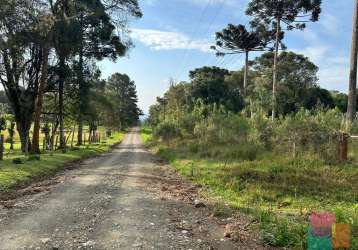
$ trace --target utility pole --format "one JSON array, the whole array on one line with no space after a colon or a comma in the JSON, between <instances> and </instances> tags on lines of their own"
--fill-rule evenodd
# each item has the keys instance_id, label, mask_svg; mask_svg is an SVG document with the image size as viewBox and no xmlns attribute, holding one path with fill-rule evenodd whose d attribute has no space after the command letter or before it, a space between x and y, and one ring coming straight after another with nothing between
<instances>
[{"instance_id":1,"label":"utility pole","mask_svg":"<svg viewBox=\"0 0 358 250\"><path fill-rule=\"evenodd\" d=\"M277 108L276 87L277 89L277 77L278 59L279 53L280 33L280 21L281 21L279 17L277 17L276 20L276 33L274 59L273 74L272 93L272 120L274 120L276 116Z\"/></svg>"},{"instance_id":2,"label":"utility pole","mask_svg":"<svg viewBox=\"0 0 358 250\"><path fill-rule=\"evenodd\" d=\"M357 79L357 64L358 42L358 0L355 0L354 12L353 17L353 27L352 40L351 53L350 66L349 87L348 100L347 119L349 122L353 122L355 118L356 112L356 101L357 95L356 97Z\"/></svg>"}]
</instances>

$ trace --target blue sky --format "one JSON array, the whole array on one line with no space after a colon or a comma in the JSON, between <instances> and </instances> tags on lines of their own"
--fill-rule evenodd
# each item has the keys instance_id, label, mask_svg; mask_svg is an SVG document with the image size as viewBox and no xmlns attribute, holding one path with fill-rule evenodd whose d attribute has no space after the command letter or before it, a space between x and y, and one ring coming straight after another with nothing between
<instances>
[{"instance_id":1,"label":"blue sky","mask_svg":"<svg viewBox=\"0 0 358 250\"><path fill-rule=\"evenodd\" d=\"M173 78L178 81L187 80L189 70L206 65L213 65L227 68L231 70L240 69L243 64L243 55L235 55L222 58L217 58L208 48L215 43L215 32L223 29L228 23L239 24L248 24L249 18L244 15L248 0L139 0L144 14L143 19L131 21L130 26L132 39L135 46L129 53L127 57L122 58L115 63L104 61L99 64L105 78L116 72L126 73L136 82L139 98L139 105L146 113L149 106L155 103L155 99L166 91L169 85L169 79ZM349 58L352 24L353 0L324 0L322 16L318 23L309 23L307 28L303 31L291 31L286 34L285 43L289 50L306 55L320 68L319 75L320 86L331 90L348 91Z\"/></svg>"}]
</instances>

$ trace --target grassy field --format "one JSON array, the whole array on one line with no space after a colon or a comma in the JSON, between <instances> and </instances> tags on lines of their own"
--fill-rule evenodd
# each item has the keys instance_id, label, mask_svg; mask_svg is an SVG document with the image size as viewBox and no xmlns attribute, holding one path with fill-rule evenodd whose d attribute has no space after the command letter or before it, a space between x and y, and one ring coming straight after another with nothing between
<instances>
[{"instance_id":1,"label":"grassy field","mask_svg":"<svg viewBox=\"0 0 358 250\"><path fill-rule=\"evenodd\" d=\"M358 249L358 167L352 164L338 165L326 165L323 161L307 159L299 159L293 160L283 155L278 155L263 153L253 157L241 146L237 146L235 150L228 146L224 146L200 148L194 142L186 141L176 141L169 146L152 140L151 145L159 155L167 160L184 176L205 187L205 195L218 199L236 209L249 215L261 231L264 242L269 245L289 247L295 249L306 249L306 235L308 228L308 217L312 211L333 211L337 217L337 222L350 224L352 233L352 249ZM150 143L151 135L149 129L142 129L142 136L145 143Z\"/></svg>"},{"instance_id":2,"label":"grassy field","mask_svg":"<svg viewBox=\"0 0 358 250\"><path fill-rule=\"evenodd\" d=\"M40 160L34 159L30 156L30 157L25 156L17 149L5 155L5 160L0 162L0 194L6 194L11 192L17 187L26 185L35 179L38 179L53 175L57 172L62 170L67 163L92 156L108 151L112 145L118 143L123 139L124 133L114 133L112 137L106 139L97 144L89 144L69 150L65 153L60 152L62 151L47 152L40 155ZM21 159L22 164L15 164L13 161L14 158ZM20 148L17 144L15 148Z\"/></svg>"}]
</instances>

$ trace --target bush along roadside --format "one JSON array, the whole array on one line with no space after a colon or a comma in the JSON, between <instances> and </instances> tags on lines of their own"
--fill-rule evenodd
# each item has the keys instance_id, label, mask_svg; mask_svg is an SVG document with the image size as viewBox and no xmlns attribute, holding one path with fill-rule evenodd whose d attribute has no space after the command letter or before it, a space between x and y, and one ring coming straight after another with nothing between
<instances>
[{"instance_id":1,"label":"bush along roadside","mask_svg":"<svg viewBox=\"0 0 358 250\"><path fill-rule=\"evenodd\" d=\"M357 232L358 227L357 198L356 194L358 171L354 164L343 164L335 163L327 159L321 159L309 154L292 157L292 154L277 154L271 147L268 151L265 145L252 145L244 141L236 144L228 143L212 143L206 139L204 144L197 139L193 139L183 136L167 138L161 138L161 134L165 133L163 127L155 127L152 136L149 128L145 126L142 130L142 137L148 146L160 156L168 161L180 174L205 188L204 194L209 198L219 199L224 203L239 211L249 215L260 231L263 242L268 245L296 249L307 249L307 233L309 229L309 217L312 212L331 212L336 215L337 223L348 223L351 229L351 249L358 249ZM232 136L228 136L228 141L232 140ZM161 132L154 131L157 129L161 130ZM170 134L175 130L171 129ZM221 134L226 134L222 130Z\"/></svg>"},{"instance_id":2,"label":"bush along roadside","mask_svg":"<svg viewBox=\"0 0 358 250\"><path fill-rule=\"evenodd\" d=\"M114 134L105 141L105 143L97 144L89 144L68 150L67 153L62 153L60 150L49 153L45 153L38 156L31 155L27 157L21 154L17 155L15 154L1 162L0 163L0 198L9 197L17 188L24 187L35 181L43 180L43 179L51 177L68 166L80 160L95 156L102 153L107 152L113 147L121 142L124 136L124 133L120 132Z\"/></svg>"}]
</instances>

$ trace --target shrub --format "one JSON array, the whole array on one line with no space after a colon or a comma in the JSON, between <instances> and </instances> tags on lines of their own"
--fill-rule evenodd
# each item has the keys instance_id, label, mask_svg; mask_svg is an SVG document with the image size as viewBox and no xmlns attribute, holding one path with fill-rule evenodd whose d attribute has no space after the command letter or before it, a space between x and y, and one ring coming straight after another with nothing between
<instances>
[{"instance_id":1,"label":"shrub","mask_svg":"<svg viewBox=\"0 0 358 250\"><path fill-rule=\"evenodd\" d=\"M219 107L219 108L214 105L212 108L212 110L206 118L199 121L196 125L194 129L194 134L202 143L213 144L228 144L235 145L240 143L243 144L247 142L249 131L249 125L247 119L238 114L234 114L226 111L223 107Z\"/></svg>"},{"instance_id":2,"label":"shrub","mask_svg":"<svg viewBox=\"0 0 358 250\"><path fill-rule=\"evenodd\" d=\"M189 145L188 147L190 152L195 154L199 152L200 146L199 148L199 144L192 142L194 143L189 144Z\"/></svg>"},{"instance_id":3,"label":"shrub","mask_svg":"<svg viewBox=\"0 0 358 250\"><path fill-rule=\"evenodd\" d=\"M190 112L185 112L180 118L179 116L178 123L179 127L181 130L183 135L193 136L194 134L194 129L196 124L198 120L196 116Z\"/></svg>"},{"instance_id":4,"label":"shrub","mask_svg":"<svg viewBox=\"0 0 358 250\"><path fill-rule=\"evenodd\" d=\"M28 159L26 160L31 161L37 161L41 160L41 159L40 155L29 155Z\"/></svg>"},{"instance_id":5,"label":"shrub","mask_svg":"<svg viewBox=\"0 0 358 250\"><path fill-rule=\"evenodd\" d=\"M172 122L168 121L164 121L158 125L157 126L154 130L154 136L161 139L166 142L170 142L169 141L178 137L180 137L181 134L179 128Z\"/></svg>"},{"instance_id":6,"label":"shrub","mask_svg":"<svg viewBox=\"0 0 358 250\"><path fill-rule=\"evenodd\" d=\"M268 117L267 116L266 112L265 112L261 110L256 111L258 112L252 114L251 118L249 120L249 124L250 128L251 128L249 137L250 141L255 143L256 144L264 146L267 149L271 149L273 144L273 140L275 135L275 123Z\"/></svg>"},{"instance_id":7,"label":"shrub","mask_svg":"<svg viewBox=\"0 0 358 250\"><path fill-rule=\"evenodd\" d=\"M192 107L185 106L179 107L172 111L166 110L166 119L158 123L153 132L154 136L167 143L171 140L177 138L185 139L189 146L192 143L199 144L189 148L191 152L196 153L204 157L227 157L237 159L253 160L257 158L257 153L265 148L267 152L284 153L286 157L305 156L322 159L329 163L335 163L338 158L338 148L341 132L346 130L344 116L338 109L326 110L320 108L310 111L302 109L295 113L280 118L273 121L268 117L268 113L262 108L256 108L250 112L250 117L246 116L248 112L240 114L230 112L222 106L214 104L207 105L199 100ZM358 124L351 124L351 131L358 130ZM217 146L224 146L224 150L214 148Z\"/></svg>"},{"instance_id":8,"label":"shrub","mask_svg":"<svg viewBox=\"0 0 358 250\"><path fill-rule=\"evenodd\" d=\"M337 148L343 119L343 115L336 110L322 111L313 111L313 112L301 109L298 113L290 115L285 118L281 118L280 122L276 128L276 149L282 150L287 152L287 148L290 151L293 157L304 154L315 154L328 161L332 161L337 160L338 153L337 152Z\"/></svg>"},{"instance_id":9,"label":"shrub","mask_svg":"<svg viewBox=\"0 0 358 250\"><path fill-rule=\"evenodd\" d=\"M20 158L15 158L11 161L15 164L23 164L23 160Z\"/></svg>"}]
</instances>

